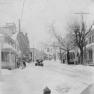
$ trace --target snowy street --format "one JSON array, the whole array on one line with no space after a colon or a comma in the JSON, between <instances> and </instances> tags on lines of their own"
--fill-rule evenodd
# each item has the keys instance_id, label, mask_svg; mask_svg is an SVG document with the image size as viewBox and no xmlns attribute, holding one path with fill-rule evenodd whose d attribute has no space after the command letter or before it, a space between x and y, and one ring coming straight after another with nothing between
<instances>
[{"instance_id":1,"label":"snowy street","mask_svg":"<svg viewBox=\"0 0 94 94\"><path fill-rule=\"evenodd\" d=\"M43 94L43 90L47 85L51 90L51 94L81 94L82 91L86 89L89 85L93 84L94 82L93 77L94 79L94 67L91 67L79 65L78 66L74 65L66 65L58 63L53 62L55 61L48 62L50 61L46 61L45 63L44 61L44 67L38 66L34 66L34 64L29 64L25 69L21 70L21 69L14 70L8 71L10 70L2 70L2 81L0 83L0 94Z\"/></svg>"}]
</instances>

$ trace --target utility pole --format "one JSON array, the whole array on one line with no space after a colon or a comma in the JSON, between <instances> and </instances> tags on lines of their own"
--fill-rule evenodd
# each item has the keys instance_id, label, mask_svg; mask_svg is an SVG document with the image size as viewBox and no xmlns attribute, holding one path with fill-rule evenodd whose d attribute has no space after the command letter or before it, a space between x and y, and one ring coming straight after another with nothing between
<instances>
[{"instance_id":1,"label":"utility pole","mask_svg":"<svg viewBox=\"0 0 94 94\"><path fill-rule=\"evenodd\" d=\"M25 0L23 0L22 9L21 10L21 14L19 18L18 19L19 29L19 33L21 30L21 26L23 14L24 12Z\"/></svg>"},{"instance_id":2,"label":"utility pole","mask_svg":"<svg viewBox=\"0 0 94 94\"><path fill-rule=\"evenodd\" d=\"M21 20L22 22L23 12L24 12L25 0L23 0L22 8L21 13Z\"/></svg>"},{"instance_id":3,"label":"utility pole","mask_svg":"<svg viewBox=\"0 0 94 94\"><path fill-rule=\"evenodd\" d=\"M87 12L76 12L78 13L74 13L72 14L81 15L81 30L82 28L83 23L85 26L84 15L89 15L89 13ZM84 29L84 35L86 33Z\"/></svg>"},{"instance_id":4,"label":"utility pole","mask_svg":"<svg viewBox=\"0 0 94 94\"><path fill-rule=\"evenodd\" d=\"M18 32L21 32L21 27L23 14L24 10L25 0L23 0L22 8L21 9L21 14L19 18L18 16ZM21 54L22 56L22 53Z\"/></svg>"},{"instance_id":5,"label":"utility pole","mask_svg":"<svg viewBox=\"0 0 94 94\"><path fill-rule=\"evenodd\" d=\"M75 13L72 14L74 14L81 15L82 23L84 23L84 15L89 15L89 13L87 12L79 12Z\"/></svg>"}]
</instances>

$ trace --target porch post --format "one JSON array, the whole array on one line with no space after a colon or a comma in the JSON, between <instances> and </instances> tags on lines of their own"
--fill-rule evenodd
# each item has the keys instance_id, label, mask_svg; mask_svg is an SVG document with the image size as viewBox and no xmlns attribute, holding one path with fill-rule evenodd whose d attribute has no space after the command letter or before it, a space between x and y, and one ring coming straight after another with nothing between
<instances>
[{"instance_id":1,"label":"porch post","mask_svg":"<svg viewBox=\"0 0 94 94\"><path fill-rule=\"evenodd\" d=\"M92 62L94 65L94 47L92 47L92 60L93 58Z\"/></svg>"},{"instance_id":2,"label":"porch post","mask_svg":"<svg viewBox=\"0 0 94 94\"><path fill-rule=\"evenodd\" d=\"M12 61L11 55L12 57L11 52L10 50L9 52L9 67L10 65L12 69L13 66L12 65L13 62Z\"/></svg>"},{"instance_id":3,"label":"porch post","mask_svg":"<svg viewBox=\"0 0 94 94\"><path fill-rule=\"evenodd\" d=\"M1 74L1 41L0 43L0 76Z\"/></svg>"},{"instance_id":4,"label":"porch post","mask_svg":"<svg viewBox=\"0 0 94 94\"><path fill-rule=\"evenodd\" d=\"M1 67L2 69L2 63L1 54L3 46L3 39L1 33L0 36L0 82L2 79L2 72Z\"/></svg>"}]
</instances>

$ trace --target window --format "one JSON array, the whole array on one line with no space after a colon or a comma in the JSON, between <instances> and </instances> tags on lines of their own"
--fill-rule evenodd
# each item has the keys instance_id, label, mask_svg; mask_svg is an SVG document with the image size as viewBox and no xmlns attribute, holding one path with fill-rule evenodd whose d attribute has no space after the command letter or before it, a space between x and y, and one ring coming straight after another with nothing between
<instances>
[{"instance_id":1,"label":"window","mask_svg":"<svg viewBox=\"0 0 94 94\"><path fill-rule=\"evenodd\" d=\"M89 60L92 61L93 59L93 54L92 50L89 50Z\"/></svg>"},{"instance_id":2,"label":"window","mask_svg":"<svg viewBox=\"0 0 94 94\"><path fill-rule=\"evenodd\" d=\"M1 58L2 62L9 62L9 53L7 52L1 52Z\"/></svg>"}]
</instances>

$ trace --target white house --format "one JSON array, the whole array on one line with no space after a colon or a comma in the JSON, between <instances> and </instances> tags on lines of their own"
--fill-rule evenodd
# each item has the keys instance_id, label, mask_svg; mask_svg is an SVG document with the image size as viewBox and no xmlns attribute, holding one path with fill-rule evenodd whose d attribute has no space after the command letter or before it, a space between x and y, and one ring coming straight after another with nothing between
<instances>
[{"instance_id":1,"label":"white house","mask_svg":"<svg viewBox=\"0 0 94 94\"><path fill-rule=\"evenodd\" d=\"M88 34L87 32L86 39L87 43L86 48L86 62L89 64L94 64L94 29L92 29Z\"/></svg>"},{"instance_id":2,"label":"white house","mask_svg":"<svg viewBox=\"0 0 94 94\"><path fill-rule=\"evenodd\" d=\"M44 49L45 54L46 53L49 60L54 59L54 60L59 59L59 51L60 53L59 48L51 46L46 46Z\"/></svg>"},{"instance_id":3,"label":"white house","mask_svg":"<svg viewBox=\"0 0 94 94\"><path fill-rule=\"evenodd\" d=\"M42 51L39 50L35 48L31 48L30 50L32 59L33 62L37 60L38 59L43 59L44 60L46 56L46 54Z\"/></svg>"}]
</instances>

